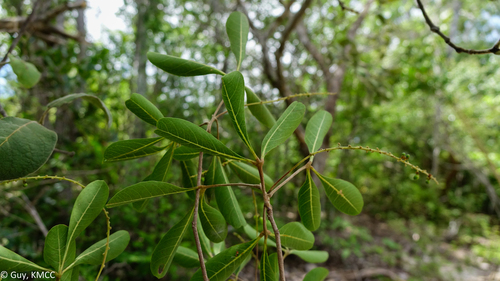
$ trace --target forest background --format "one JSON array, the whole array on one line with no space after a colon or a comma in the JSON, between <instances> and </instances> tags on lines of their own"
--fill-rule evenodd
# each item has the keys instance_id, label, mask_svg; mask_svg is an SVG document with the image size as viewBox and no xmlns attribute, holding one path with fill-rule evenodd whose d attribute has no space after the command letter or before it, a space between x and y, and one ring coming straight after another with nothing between
<instances>
[{"instance_id":1,"label":"forest background","mask_svg":"<svg viewBox=\"0 0 500 281\"><path fill-rule=\"evenodd\" d=\"M332 152L316 160L321 165L318 169L330 176L347 180L358 186L366 202L362 214L356 218L341 214L328 204L323 204L323 221L316 235L315 249L328 250L330 257L323 265L331 270L330 276L342 280L388 280L400 278L412 280L500 280L500 148L498 144L500 101L496 84L499 59L495 54L472 55L458 52L430 29L415 1L370 0L366 1L200 1L124 0L116 16L127 25L121 30L102 29L99 39L88 35L88 26L95 26L84 13L93 4L80 1L45 0L37 4L35 21L19 41L12 53L36 65L43 77L31 90L21 87L8 64L0 70L0 103L7 115L38 120L49 102L70 93L89 93L100 97L113 114L113 124L108 130L103 112L82 100L50 111L46 126L59 134L57 150L37 174L60 175L86 183L103 178L114 192L139 181L149 174L160 155L124 162L104 163L103 152L113 141L154 136L153 128L140 121L124 107L133 92L143 95L153 102L165 116L185 118L195 123L206 121L217 105L214 97L220 97L220 81L211 76L180 78L160 71L146 60L146 52L153 51L178 56L215 66L225 71L235 65L225 33L224 22L232 11L241 11L249 17L251 32L242 71L246 81L262 99L272 100L300 93L331 93L335 95L314 95L295 98L307 106L305 121L318 109L326 109L335 119L323 146L348 145L377 147L395 154L409 153L413 163L430 172L440 182L427 184L425 178L414 179L415 174L406 166L379 155L347 150ZM71 206L80 191L64 182L45 180L29 183L25 189L20 185L0 186L0 244L33 261L42 260L44 229L68 220ZM105 268L104 280L155 280L149 269L149 258L157 241L188 209L179 202L166 197L153 200L142 214L128 206L110 211L113 229L127 229L132 235L128 249ZM429 17L457 45L466 49L489 49L500 39L500 1L449 0L423 2ZM0 55L5 54L19 31L15 24L32 13L33 2L19 0L2 0L0 14ZM266 173L276 180L282 171L308 154L303 137L305 126L301 126L289 141L266 158ZM274 197L276 217L281 224L298 219L297 192L305 178L297 177ZM297 258L291 257L286 260L291 275L299 280L311 267ZM86 231L81 243L88 247L101 236L105 221L98 221ZM265 130L248 112L249 136L259 143ZM182 280L193 273L174 264L166 280ZM276 118L293 99L272 103L269 108ZM239 200L248 220L253 217L252 201ZM227 118L222 118L223 136L235 135ZM82 275L91 279L97 268L82 267ZM179 181L180 173L174 166L170 181ZM226 145L236 148L238 140L234 138ZM56 14L49 13L60 6L63 10Z\"/></svg>"}]
</instances>

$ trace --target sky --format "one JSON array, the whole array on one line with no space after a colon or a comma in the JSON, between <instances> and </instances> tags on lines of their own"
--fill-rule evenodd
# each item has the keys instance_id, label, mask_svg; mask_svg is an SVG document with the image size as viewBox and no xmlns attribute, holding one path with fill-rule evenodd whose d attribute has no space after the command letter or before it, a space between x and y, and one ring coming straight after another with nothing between
<instances>
[{"instance_id":1,"label":"sky","mask_svg":"<svg viewBox=\"0 0 500 281\"><path fill-rule=\"evenodd\" d=\"M124 4L123 0L87 0L87 8L85 13L88 36L87 40L94 42L99 41L105 43L107 39L103 36L104 30L117 30L126 31L130 29L122 18L117 15L119 9Z\"/></svg>"}]
</instances>

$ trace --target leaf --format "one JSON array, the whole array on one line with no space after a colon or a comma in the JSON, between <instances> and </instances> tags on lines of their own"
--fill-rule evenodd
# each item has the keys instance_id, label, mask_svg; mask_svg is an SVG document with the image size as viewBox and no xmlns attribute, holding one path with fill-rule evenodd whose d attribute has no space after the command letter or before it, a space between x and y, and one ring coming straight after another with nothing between
<instances>
[{"instance_id":1,"label":"leaf","mask_svg":"<svg viewBox=\"0 0 500 281\"><path fill-rule=\"evenodd\" d=\"M154 170L153 171L144 181L160 181L165 182L167 178L167 175L171 166L175 148L175 143L173 143L170 147L160 160L155 166Z\"/></svg>"},{"instance_id":2,"label":"leaf","mask_svg":"<svg viewBox=\"0 0 500 281\"><path fill-rule=\"evenodd\" d=\"M192 160L187 160L185 161L181 161L180 166L181 166L182 180L182 186L185 188L189 188L196 187L197 185L197 174L196 167ZM194 200L195 198L195 191L190 191L187 193L190 198Z\"/></svg>"},{"instance_id":3,"label":"leaf","mask_svg":"<svg viewBox=\"0 0 500 281\"><path fill-rule=\"evenodd\" d=\"M149 199L144 199L146 200L137 201L132 203L133 208L138 212L141 213L145 210L149 202Z\"/></svg>"},{"instance_id":4,"label":"leaf","mask_svg":"<svg viewBox=\"0 0 500 281\"><path fill-rule=\"evenodd\" d=\"M351 215L358 215L361 211L364 204L362 196L358 189L355 186L348 182L340 179L336 179L325 177L315 171L316 174L319 178L323 185L326 194L332 204L340 211L346 214Z\"/></svg>"},{"instance_id":5,"label":"leaf","mask_svg":"<svg viewBox=\"0 0 500 281\"><path fill-rule=\"evenodd\" d=\"M237 275L239 274L244 267L246 267L247 264L251 261L252 257L251 255L248 255L246 258L239 266L235 271L234 274Z\"/></svg>"},{"instance_id":6,"label":"leaf","mask_svg":"<svg viewBox=\"0 0 500 281\"><path fill-rule=\"evenodd\" d=\"M181 246L179 246L177 250L173 259L173 263L174 262L186 268L194 268L200 266L200 262L199 261L197 252L191 249Z\"/></svg>"},{"instance_id":7,"label":"leaf","mask_svg":"<svg viewBox=\"0 0 500 281\"><path fill-rule=\"evenodd\" d=\"M157 107L142 95L135 93L132 94L130 99L125 102L127 108L132 112L138 117L144 121L155 126L158 120L164 117L163 115Z\"/></svg>"},{"instance_id":8,"label":"leaf","mask_svg":"<svg viewBox=\"0 0 500 281\"><path fill-rule=\"evenodd\" d=\"M0 245L0 271L9 271L7 272L14 271L18 272L35 271L39 271L41 270L46 271L47 269L40 266L30 261Z\"/></svg>"},{"instance_id":9,"label":"leaf","mask_svg":"<svg viewBox=\"0 0 500 281\"><path fill-rule=\"evenodd\" d=\"M63 256L65 251L67 240L68 226L61 224L57 225L50 229L45 239L44 251L43 252L45 262L50 265L53 269L58 270L62 267Z\"/></svg>"},{"instance_id":10,"label":"leaf","mask_svg":"<svg viewBox=\"0 0 500 281\"><path fill-rule=\"evenodd\" d=\"M302 222L306 228L312 231L317 230L320 225L321 221L321 208L320 197L319 192L314 182L311 177L310 171L308 168L306 175L306 180L302 186L299 191L298 198L298 205L299 212Z\"/></svg>"},{"instance_id":11,"label":"leaf","mask_svg":"<svg viewBox=\"0 0 500 281\"><path fill-rule=\"evenodd\" d=\"M321 267L317 267L308 272L304 278L303 281L321 281L325 280L329 273L328 269Z\"/></svg>"},{"instance_id":12,"label":"leaf","mask_svg":"<svg viewBox=\"0 0 500 281\"><path fill-rule=\"evenodd\" d=\"M228 163L228 164L231 169L237 176L242 182L253 184L260 184L260 177L258 169L245 163L232 161ZM267 191L271 188L274 182L267 174L264 174L264 179L265 187Z\"/></svg>"},{"instance_id":13,"label":"leaf","mask_svg":"<svg viewBox=\"0 0 500 281\"><path fill-rule=\"evenodd\" d=\"M151 155L159 152L165 149L168 146L160 147L154 146L154 145L165 139L162 137L156 137L158 138L153 138L135 139L118 141L113 143L105 150L104 155L104 160L108 162L112 162L129 160L143 157Z\"/></svg>"},{"instance_id":14,"label":"leaf","mask_svg":"<svg viewBox=\"0 0 500 281\"><path fill-rule=\"evenodd\" d=\"M177 148L176 149L173 156L175 160L181 161L185 161L199 156L200 150L193 148L185 146L181 146Z\"/></svg>"},{"instance_id":15,"label":"leaf","mask_svg":"<svg viewBox=\"0 0 500 281\"><path fill-rule=\"evenodd\" d=\"M220 211L228 223L237 229L245 225L246 223L245 219L242 212L238 201L234 194L233 189L229 186L221 186L215 188L215 197ZM220 184L225 184L230 182L227 177L223 168L219 157L213 157L212 162L205 177L205 185Z\"/></svg>"},{"instance_id":16,"label":"leaf","mask_svg":"<svg viewBox=\"0 0 500 281\"><path fill-rule=\"evenodd\" d=\"M308 230L299 222L292 222L285 225L279 229L282 246L298 250L308 250L312 248L314 244L315 239L313 234Z\"/></svg>"},{"instance_id":17,"label":"leaf","mask_svg":"<svg viewBox=\"0 0 500 281\"><path fill-rule=\"evenodd\" d=\"M231 49L235 56L237 61L237 70L239 70L243 59L245 57L246 49L246 45L248 40L249 26L248 20L244 14L240 12L232 12L228 18L226 24L226 31L230 41L231 45Z\"/></svg>"},{"instance_id":18,"label":"leaf","mask_svg":"<svg viewBox=\"0 0 500 281\"><path fill-rule=\"evenodd\" d=\"M101 180L97 180L90 183L82 190L76 200L71 213L66 245L68 245L63 256L63 261L65 261L69 258L68 251L75 242L75 240L84 229L89 226L100 213L104 207L108 198L109 193L109 189L106 183Z\"/></svg>"},{"instance_id":19,"label":"leaf","mask_svg":"<svg viewBox=\"0 0 500 281\"><path fill-rule=\"evenodd\" d=\"M43 115L41 119L42 125L47 114L50 109L56 107L60 107L61 105L69 103L78 98L81 98L88 101L88 102L101 109L105 112L107 119L107 127L109 128L112 123L112 117L111 113L102 100L97 97L98 96L82 93L75 94L70 94L63 97L57 99L47 104L47 108Z\"/></svg>"},{"instance_id":20,"label":"leaf","mask_svg":"<svg viewBox=\"0 0 500 281\"><path fill-rule=\"evenodd\" d=\"M32 63L26 62L12 55L9 55L10 62L13 72L17 75L17 79L20 84L27 88L31 88L36 85L39 81L41 77L41 73L37 69Z\"/></svg>"},{"instance_id":21,"label":"leaf","mask_svg":"<svg viewBox=\"0 0 500 281\"><path fill-rule=\"evenodd\" d=\"M268 255L266 248L264 248L264 251L261 258L260 271L260 280L263 281L277 281L277 275L275 271L275 267L271 262Z\"/></svg>"},{"instance_id":22,"label":"leaf","mask_svg":"<svg viewBox=\"0 0 500 281\"><path fill-rule=\"evenodd\" d=\"M296 250L292 250L291 252L290 250L290 254L293 254L299 257L305 261L309 263L321 263L326 262L329 256L328 252L324 251L311 250L303 251Z\"/></svg>"},{"instance_id":23,"label":"leaf","mask_svg":"<svg viewBox=\"0 0 500 281\"><path fill-rule=\"evenodd\" d=\"M213 256L212 249L211 251L210 241L206 235L201 224L200 217L201 216L197 216L197 228L201 246L203 251L211 257Z\"/></svg>"},{"instance_id":24,"label":"leaf","mask_svg":"<svg viewBox=\"0 0 500 281\"><path fill-rule=\"evenodd\" d=\"M221 252L226 249L225 242L226 241L223 241L218 243L214 243L213 242L212 251L214 254L215 255L219 254Z\"/></svg>"},{"instance_id":25,"label":"leaf","mask_svg":"<svg viewBox=\"0 0 500 281\"><path fill-rule=\"evenodd\" d=\"M247 132L245 120L244 102L245 88L243 75L239 71L234 71L222 77L222 97L227 110L233 124L238 134L248 148L253 152L253 149L249 141L249 138Z\"/></svg>"},{"instance_id":26,"label":"leaf","mask_svg":"<svg viewBox=\"0 0 500 281\"><path fill-rule=\"evenodd\" d=\"M77 257L71 267L83 264L96 265L101 265L103 260L107 239L106 237L100 241L94 244L88 248ZM120 230L110 235L109 240L109 249L106 258L106 262L107 262L119 256L125 249L127 247L130 240L130 236L128 232L124 230Z\"/></svg>"},{"instance_id":27,"label":"leaf","mask_svg":"<svg viewBox=\"0 0 500 281\"><path fill-rule=\"evenodd\" d=\"M154 65L158 67L168 73L179 76L194 76L212 74L225 75L225 73L213 67L190 60L186 60L181 58L154 52L148 52L147 56L149 61Z\"/></svg>"},{"instance_id":28,"label":"leaf","mask_svg":"<svg viewBox=\"0 0 500 281\"><path fill-rule=\"evenodd\" d=\"M253 249L257 243L257 239L251 241L233 246L223 251L206 262L206 268L208 277L210 281L225 281L236 270L251 253ZM193 281L203 281L203 277L200 269L198 269L190 280Z\"/></svg>"},{"instance_id":29,"label":"leaf","mask_svg":"<svg viewBox=\"0 0 500 281\"><path fill-rule=\"evenodd\" d=\"M269 110L264 104L257 104L253 105L249 105L248 107L252 114L260 123L269 128L273 127L276 122L276 121L274 117ZM260 98L248 87L245 87L247 100L247 104L256 103L261 102Z\"/></svg>"},{"instance_id":30,"label":"leaf","mask_svg":"<svg viewBox=\"0 0 500 281\"><path fill-rule=\"evenodd\" d=\"M52 153L57 141L57 133L47 129L35 121L13 117L0 118L0 160L0 181L5 180L13 179L25 176L39 169L48 159Z\"/></svg>"},{"instance_id":31,"label":"leaf","mask_svg":"<svg viewBox=\"0 0 500 281\"><path fill-rule=\"evenodd\" d=\"M202 196L199 208L199 214L201 223L204 231L209 240L215 243L221 242L226 238L227 234L227 225L225 220L222 214L216 209L210 206Z\"/></svg>"},{"instance_id":32,"label":"leaf","mask_svg":"<svg viewBox=\"0 0 500 281\"><path fill-rule=\"evenodd\" d=\"M203 152L210 154L238 160L243 160L245 159L228 148L220 141L200 127L188 121L182 119L166 117L159 120L157 124L158 129L154 131L157 134L173 141L189 147L198 149Z\"/></svg>"},{"instance_id":33,"label":"leaf","mask_svg":"<svg viewBox=\"0 0 500 281\"><path fill-rule=\"evenodd\" d=\"M269 255L269 261L272 267L273 266L274 268L275 276L275 280L279 280L279 267L277 253L272 253L274 254Z\"/></svg>"},{"instance_id":34,"label":"leaf","mask_svg":"<svg viewBox=\"0 0 500 281\"><path fill-rule=\"evenodd\" d=\"M259 233L253 227L248 224L246 224L243 228L243 230L247 236L251 239L255 239L258 237ZM268 238L267 241L267 246L274 247L276 248L276 243L272 240ZM262 238L259 241L259 245L264 245L264 237L260 237Z\"/></svg>"},{"instance_id":35,"label":"leaf","mask_svg":"<svg viewBox=\"0 0 500 281\"><path fill-rule=\"evenodd\" d=\"M327 133L331 126L333 121L332 115L328 111L321 110L314 114L311 118L307 124L305 134L305 141L309 149L309 153L313 153L319 150Z\"/></svg>"},{"instance_id":36,"label":"leaf","mask_svg":"<svg viewBox=\"0 0 500 281\"><path fill-rule=\"evenodd\" d=\"M194 215L194 206L186 215L183 219L171 228L162 238L155 248L152 255L150 267L153 274L156 278L161 278L166 275L167 272L179 246L185 234L188 230Z\"/></svg>"},{"instance_id":37,"label":"leaf","mask_svg":"<svg viewBox=\"0 0 500 281\"><path fill-rule=\"evenodd\" d=\"M288 107L275 124L266 135L262 143L261 153L263 160L267 153L284 142L292 135L295 130L300 124L305 112L305 106L301 103L295 101Z\"/></svg>"},{"instance_id":38,"label":"leaf","mask_svg":"<svg viewBox=\"0 0 500 281\"><path fill-rule=\"evenodd\" d=\"M108 208L112 208L123 205L146 199L187 192L188 191L197 189L195 188L184 188L173 185L168 183L156 181L147 181L145 182L141 182L127 187L123 189L118 192L111 198L106 206Z\"/></svg>"}]
</instances>

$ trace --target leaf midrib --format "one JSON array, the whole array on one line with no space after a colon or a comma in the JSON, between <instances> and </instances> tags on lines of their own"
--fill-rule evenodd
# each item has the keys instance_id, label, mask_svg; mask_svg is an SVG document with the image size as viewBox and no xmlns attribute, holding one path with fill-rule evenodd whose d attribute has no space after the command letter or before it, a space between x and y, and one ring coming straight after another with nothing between
<instances>
[{"instance_id":1,"label":"leaf midrib","mask_svg":"<svg viewBox=\"0 0 500 281\"><path fill-rule=\"evenodd\" d=\"M262 153L263 154L262 157L264 157L267 153L266 149L269 144L269 143L275 134L288 117L293 111L294 109L297 105L293 105L293 108L291 108L287 115L283 118L281 123L277 125L276 129L274 131L267 140L266 144L263 146Z\"/></svg>"},{"instance_id":2,"label":"leaf midrib","mask_svg":"<svg viewBox=\"0 0 500 281\"><path fill-rule=\"evenodd\" d=\"M343 193L339 194L339 191L337 188L336 188L322 176L319 174L317 174L323 181L325 183L333 189L334 189L338 196L339 195L355 210L355 211L359 213L360 211L353 205L351 201L347 199Z\"/></svg>"},{"instance_id":3,"label":"leaf midrib","mask_svg":"<svg viewBox=\"0 0 500 281\"><path fill-rule=\"evenodd\" d=\"M4 141L0 144L0 148L1 147L7 142L9 138L13 136L15 133L28 125L32 123L36 123L36 121L32 121L28 122L24 124L16 129L10 134L6 137Z\"/></svg>"}]
</instances>

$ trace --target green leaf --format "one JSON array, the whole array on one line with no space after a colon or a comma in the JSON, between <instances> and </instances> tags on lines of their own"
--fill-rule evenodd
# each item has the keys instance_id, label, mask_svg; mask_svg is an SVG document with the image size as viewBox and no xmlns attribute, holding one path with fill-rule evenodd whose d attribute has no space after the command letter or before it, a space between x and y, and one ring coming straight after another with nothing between
<instances>
[{"instance_id":1,"label":"green leaf","mask_svg":"<svg viewBox=\"0 0 500 281\"><path fill-rule=\"evenodd\" d=\"M154 52L148 52L147 56L149 61L154 65L158 67L168 73L179 76L194 76L212 74L225 75L225 73L213 67L190 60L186 60L181 58Z\"/></svg>"},{"instance_id":2,"label":"green leaf","mask_svg":"<svg viewBox=\"0 0 500 281\"><path fill-rule=\"evenodd\" d=\"M271 253L273 254L269 255L269 261L272 267L273 266L274 268L275 276L275 280L279 280L279 267L277 253Z\"/></svg>"},{"instance_id":3,"label":"green leaf","mask_svg":"<svg viewBox=\"0 0 500 281\"><path fill-rule=\"evenodd\" d=\"M305 134L305 141L309 149L309 153L313 153L319 150L327 133L331 126L333 121L332 115L328 111L321 110L314 114L311 118L307 124Z\"/></svg>"},{"instance_id":4,"label":"green leaf","mask_svg":"<svg viewBox=\"0 0 500 281\"><path fill-rule=\"evenodd\" d=\"M67 240L68 226L61 224L57 225L50 229L45 239L44 251L43 252L45 262L50 265L53 269L58 270L62 268L62 264L63 256L65 251Z\"/></svg>"},{"instance_id":5,"label":"green leaf","mask_svg":"<svg viewBox=\"0 0 500 281\"><path fill-rule=\"evenodd\" d=\"M83 264L96 265L100 265L103 261L107 238L105 238L94 244L88 248L77 257L71 267ZM109 240L109 249L106 258L106 262L107 262L117 257L124 251L128 244L130 240L130 236L128 232L124 230L120 230L110 235Z\"/></svg>"},{"instance_id":6,"label":"green leaf","mask_svg":"<svg viewBox=\"0 0 500 281\"><path fill-rule=\"evenodd\" d=\"M83 189L77 198L73 207L69 225L66 245L68 245L63 256L63 262L69 259L68 251L75 242L75 239L82 233L85 228L89 226L100 213L104 207L108 198L109 193L109 189L106 183L101 180L97 180L90 183Z\"/></svg>"},{"instance_id":7,"label":"green leaf","mask_svg":"<svg viewBox=\"0 0 500 281\"><path fill-rule=\"evenodd\" d=\"M88 102L101 109L105 112L107 119L107 127L109 128L112 123L112 118L111 113L102 100L97 97L98 96L82 93L75 94L70 94L63 97L57 99L47 104L47 108L43 115L41 119L42 125L47 114L50 109L56 107L60 107L61 105L69 103L78 98L81 98L88 101Z\"/></svg>"},{"instance_id":8,"label":"green leaf","mask_svg":"<svg viewBox=\"0 0 500 281\"><path fill-rule=\"evenodd\" d=\"M217 243L222 241L226 238L227 234L227 225L225 220L222 214L216 209L210 206L206 201L203 195L199 208L199 214L201 223L204 231L206 235L212 242Z\"/></svg>"},{"instance_id":9,"label":"green leaf","mask_svg":"<svg viewBox=\"0 0 500 281\"><path fill-rule=\"evenodd\" d=\"M248 106L248 107L252 114L260 123L269 128L273 127L276 122L276 121L274 117L269 110L264 104L254 104L256 105L252 105ZM261 102L260 98L248 87L245 87L247 99L247 104L256 103Z\"/></svg>"},{"instance_id":10,"label":"green leaf","mask_svg":"<svg viewBox=\"0 0 500 281\"><path fill-rule=\"evenodd\" d=\"M17 75L17 79L20 84L27 88L31 88L36 85L39 81L41 77L40 73L37 69L32 63L26 62L12 55L9 55L10 62L13 72Z\"/></svg>"},{"instance_id":11,"label":"green leaf","mask_svg":"<svg viewBox=\"0 0 500 281\"><path fill-rule=\"evenodd\" d=\"M240 70L241 63L245 56L246 50L246 45L248 40L249 26L248 20L244 14L240 12L232 12L228 18L226 24L226 31L230 41L231 45L231 49L235 56L237 60L237 70Z\"/></svg>"},{"instance_id":12,"label":"green leaf","mask_svg":"<svg viewBox=\"0 0 500 281\"><path fill-rule=\"evenodd\" d=\"M158 129L154 131L159 135L171 140L182 145L198 149L203 152L210 154L238 160L243 160L245 159L228 148L220 141L200 127L188 121L182 119L166 117L159 120L157 124Z\"/></svg>"},{"instance_id":13,"label":"green leaf","mask_svg":"<svg viewBox=\"0 0 500 281\"><path fill-rule=\"evenodd\" d=\"M0 271L7 271L9 272L14 271L18 272L35 271L41 271L39 270L45 271L49 270L38 265L30 261L0 245Z\"/></svg>"},{"instance_id":14,"label":"green leaf","mask_svg":"<svg viewBox=\"0 0 500 281\"><path fill-rule=\"evenodd\" d=\"M179 246L177 250L173 259L173 263L174 262L186 268L194 268L200 266L200 262L199 261L197 252L191 249L181 246Z\"/></svg>"},{"instance_id":15,"label":"green leaf","mask_svg":"<svg viewBox=\"0 0 500 281\"><path fill-rule=\"evenodd\" d=\"M260 271L260 280L263 281L277 281L277 275L275 271L276 267L272 264L270 259L269 258L266 248L264 248L264 251L261 258Z\"/></svg>"},{"instance_id":16,"label":"green leaf","mask_svg":"<svg viewBox=\"0 0 500 281\"><path fill-rule=\"evenodd\" d=\"M114 195L109 201L106 207L111 208L147 199L186 192L191 190L195 190L197 188L184 188L173 185L168 183L156 181L147 181L145 182L141 182L127 187L121 190Z\"/></svg>"},{"instance_id":17,"label":"green leaf","mask_svg":"<svg viewBox=\"0 0 500 281\"><path fill-rule=\"evenodd\" d=\"M317 267L308 272L304 278L303 281L321 281L325 280L329 273L328 269L321 267Z\"/></svg>"},{"instance_id":18,"label":"green leaf","mask_svg":"<svg viewBox=\"0 0 500 281\"><path fill-rule=\"evenodd\" d=\"M315 171L317 175L322 183L326 194L332 204L340 211L346 214L351 215L358 215L361 211L364 204L362 196L358 189L352 184L346 181L339 179L335 179L326 177L322 175Z\"/></svg>"},{"instance_id":19,"label":"green leaf","mask_svg":"<svg viewBox=\"0 0 500 281\"><path fill-rule=\"evenodd\" d=\"M154 170L153 171L144 181L160 181L165 182L167 178L167 175L171 166L172 161L175 149L175 143L174 142L160 160L155 166Z\"/></svg>"},{"instance_id":20,"label":"green leaf","mask_svg":"<svg viewBox=\"0 0 500 281\"><path fill-rule=\"evenodd\" d=\"M285 111L278 120L275 124L266 135L262 143L262 150L261 157L264 158L267 153L284 142L292 135L295 130L300 124L305 112L305 107L302 103L298 102L293 102Z\"/></svg>"},{"instance_id":21,"label":"green leaf","mask_svg":"<svg viewBox=\"0 0 500 281\"><path fill-rule=\"evenodd\" d=\"M171 263L173 260L177 250L185 234L190 228L191 222L193 218L194 212L194 206L186 215L183 219L171 228L162 238L155 248L152 255L150 267L153 274L156 278L161 278L166 275Z\"/></svg>"},{"instance_id":22,"label":"green leaf","mask_svg":"<svg viewBox=\"0 0 500 281\"><path fill-rule=\"evenodd\" d=\"M168 146L160 147L154 146L154 145L165 139L162 137L158 137L156 138L134 139L128 140L124 140L113 143L105 150L104 155L104 160L110 162L122 161L139 158L151 155L159 152L165 149Z\"/></svg>"},{"instance_id":23,"label":"green leaf","mask_svg":"<svg viewBox=\"0 0 500 281\"><path fill-rule=\"evenodd\" d=\"M259 233L259 232L254 229L253 227L248 224L246 224L243 228L243 230L247 236L251 239L255 239L258 237ZM276 248L276 243L272 240L268 238L267 241L267 246L274 247ZM260 237L262 238L259 241L259 245L264 245L264 237Z\"/></svg>"},{"instance_id":24,"label":"green leaf","mask_svg":"<svg viewBox=\"0 0 500 281\"><path fill-rule=\"evenodd\" d=\"M238 134L243 141L253 153L253 149L249 141L249 138L247 132L245 120L244 101L244 96L245 88L243 75L239 71L234 71L222 77L222 96L229 115L236 130Z\"/></svg>"},{"instance_id":25,"label":"green leaf","mask_svg":"<svg viewBox=\"0 0 500 281\"><path fill-rule=\"evenodd\" d=\"M176 149L173 156L175 160L181 161L185 161L199 156L200 150L193 148L185 146L181 146L177 148Z\"/></svg>"},{"instance_id":26,"label":"green leaf","mask_svg":"<svg viewBox=\"0 0 500 281\"><path fill-rule=\"evenodd\" d=\"M243 182L253 184L260 184L260 176L258 170L253 166L251 166L245 163L232 161L228 163L228 164L231 169L237 176ZM264 179L265 187L267 191L271 188L274 182L267 174L264 174Z\"/></svg>"},{"instance_id":27,"label":"green leaf","mask_svg":"<svg viewBox=\"0 0 500 281\"><path fill-rule=\"evenodd\" d=\"M215 197L220 211L228 223L237 229L245 225L246 222L238 202L231 187L228 186L215 187ZM220 184L225 184L230 182L227 177L223 168L219 157L213 157L212 163L208 170L207 174L205 174L205 185Z\"/></svg>"},{"instance_id":28,"label":"green leaf","mask_svg":"<svg viewBox=\"0 0 500 281\"><path fill-rule=\"evenodd\" d=\"M320 225L321 221L321 208L320 197L319 192L314 182L311 177L310 171L308 168L306 175L306 180L302 186L299 191L298 198L298 204L299 212L302 222L306 228L312 231L317 230Z\"/></svg>"},{"instance_id":29,"label":"green leaf","mask_svg":"<svg viewBox=\"0 0 500 281\"><path fill-rule=\"evenodd\" d=\"M213 256L212 250L210 245L210 241L206 235L201 224L200 216L197 216L197 228L199 236L201 246L203 251L211 257Z\"/></svg>"},{"instance_id":30,"label":"green leaf","mask_svg":"<svg viewBox=\"0 0 500 281\"><path fill-rule=\"evenodd\" d=\"M236 245L229 248L223 251L206 262L206 267L207 273L209 280L214 281L225 281L236 270L251 253L253 249L257 243L257 239L245 243ZM200 269L198 269L190 280L193 281L203 281L203 277Z\"/></svg>"},{"instance_id":31,"label":"green leaf","mask_svg":"<svg viewBox=\"0 0 500 281\"><path fill-rule=\"evenodd\" d=\"M182 180L182 186L185 188L189 188L196 187L197 185L197 172L196 167L192 160L187 160L185 161L181 161L180 166L181 166ZM190 198L194 200L195 198L195 191L190 191L187 193Z\"/></svg>"},{"instance_id":32,"label":"green leaf","mask_svg":"<svg viewBox=\"0 0 500 281\"><path fill-rule=\"evenodd\" d=\"M164 117L163 115L157 107L142 95L134 93L132 94L130 99L125 102L127 108L132 112L138 117L144 121L155 126L158 120Z\"/></svg>"},{"instance_id":33,"label":"green leaf","mask_svg":"<svg viewBox=\"0 0 500 281\"><path fill-rule=\"evenodd\" d=\"M239 274L244 267L246 267L247 264L252 260L252 256L250 255L249 254L246 258L239 266L235 271L234 274L237 275Z\"/></svg>"},{"instance_id":34,"label":"green leaf","mask_svg":"<svg viewBox=\"0 0 500 281\"><path fill-rule=\"evenodd\" d=\"M141 213L145 210L149 202L149 199L144 199L146 200L137 201L132 203L133 208L138 212Z\"/></svg>"},{"instance_id":35,"label":"green leaf","mask_svg":"<svg viewBox=\"0 0 500 281\"><path fill-rule=\"evenodd\" d=\"M57 141L57 133L47 129L35 121L13 117L0 118L0 160L0 181L5 180L13 179L25 176L39 169L48 159L52 153Z\"/></svg>"},{"instance_id":36,"label":"green leaf","mask_svg":"<svg viewBox=\"0 0 500 281\"><path fill-rule=\"evenodd\" d=\"M298 222L292 222L285 225L279 229L282 246L298 250L308 250L312 248L314 244L315 239L313 234L308 230L302 224Z\"/></svg>"},{"instance_id":37,"label":"green leaf","mask_svg":"<svg viewBox=\"0 0 500 281\"><path fill-rule=\"evenodd\" d=\"M321 263L326 262L329 256L328 252L324 251L309 250L305 251L294 250L290 251L290 254L293 254L299 257L305 261L309 263Z\"/></svg>"}]
</instances>

